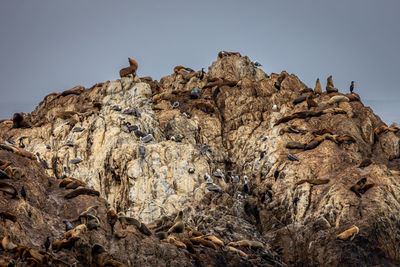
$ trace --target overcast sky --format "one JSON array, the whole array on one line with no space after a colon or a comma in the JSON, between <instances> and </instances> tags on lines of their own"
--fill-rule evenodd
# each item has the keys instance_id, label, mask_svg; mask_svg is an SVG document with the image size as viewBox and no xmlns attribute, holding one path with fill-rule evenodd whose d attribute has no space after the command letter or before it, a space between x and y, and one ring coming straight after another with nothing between
<instances>
[{"instance_id":1,"label":"overcast sky","mask_svg":"<svg viewBox=\"0 0 400 267\"><path fill-rule=\"evenodd\" d=\"M333 75L335 86L342 92L347 92L351 80L356 81L356 92L360 94L364 104L369 106L387 123L400 122L400 94L397 79L400 72L400 0L346 0L324 1L313 0L239 1L194 1L186 0L180 1L74 0L0 0L0 119L9 118L16 112L31 112L48 93L64 91L78 85L89 87L95 83L119 78L119 70L128 65L127 56L137 59L139 65L138 74L158 79L173 72L173 66L184 65L197 70L211 65L220 50L236 51L262 63L265 73L287 71L295 74L310 87L314 87L316 78L320 77L324 87L328 76Z\"/></svg>"}]
</instances>

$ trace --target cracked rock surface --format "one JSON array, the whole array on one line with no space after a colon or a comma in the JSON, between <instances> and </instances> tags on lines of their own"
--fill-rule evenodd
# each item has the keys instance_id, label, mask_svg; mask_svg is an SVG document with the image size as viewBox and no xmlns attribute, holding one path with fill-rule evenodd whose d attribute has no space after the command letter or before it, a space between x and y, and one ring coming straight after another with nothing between
<instances>
[{"instance_id":1,"label":"cracked rock surface","mask_svg":"<svg viewBox=\"0 0 400 267\"><path fill-rule=\"evenodd\" d=\"M72 220L89 206L98 205L99 228L84 233L71 249L63 249L55 255L69 263L100 264L111 258L129 265L176 265L281 266L288 265L327 266L350 265L377 266L399 265L400 261L398 245L400 238L400 131L393 127L378 133L373 131L384 124L355 94L345 96L339 92L315 94L312 99L318 104L310 107L309 100L294 104L294 100L312 93L299 78L284 71L268 75L252 65L247 57L232 55L216 59L201 80L201 72L192 72L181 69L159 81L131 76L98 84L88 89L78 86L66 92L49 94L32 113L23 115L30 127L15 128L10 121L0 121L1 159L22 170L24 177L12 178L11 182L19 191L23 184L27 192L27 200L2 197L2 209L17 216L19 225L6 219L0 229L4 235L10 231L14 243L41 249L46 236L60 241L64 232L63 219ZM165 215L171 225L177 213L182 210L184 224L204 237L211 235L220 239L225 246L215 248L206 242L195 244L195 251L180 247L179 242L192 238L188 229L167 242L161 242L154 236L159 229L150 227L152 234L148 236L137 230L121 240L116 238L107 222L106 211L113 209L150 226ZM64 177L73 177L85 183L80 187L98 191L100 196L84 194L66 201L64 194L76 189L59 188L59 184ZM50 166L9 151L10 146L38 155ZM345 240L338 240L337 235L356 225L360 231ZM260 242L263 247L240 246L226 245L241 240ZM360 161L370 158L372 164L359 168ZM102 260L97 260L97 250L105 250ZM295 148L287 148L290 141L300 145ZM366 177L365 187L356 183ZM38 234L29 233L34 227L40 229ZM117 222L116 231L125 231ZM126 250L134 247L135 256ZM94 257L85 259L86 252Z\"/></svg>"}]
</instances>

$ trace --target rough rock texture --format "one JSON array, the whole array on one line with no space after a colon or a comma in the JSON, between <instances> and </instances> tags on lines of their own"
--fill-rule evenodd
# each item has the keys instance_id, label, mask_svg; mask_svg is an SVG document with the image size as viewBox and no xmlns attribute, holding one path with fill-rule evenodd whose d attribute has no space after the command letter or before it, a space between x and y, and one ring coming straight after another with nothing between
<instances>
[{"instance_id":1,"label":"rough rock texture","mask_svg":"<svg viewBox=\"0 0 400 267\"><path fill-rule=\"evenodd\" d=\"M200 72L179 71L156 82L149 78L125 77L120 80L98 84L89 89L75 88L61 93L48 95L31 114L24 116L31 128L12 128L12 123L5 121L0 124L0 134L3 139L34 153L39 152L40 158L48 163L47 178L38 182L49 181L47 188L49 195L59 195L51 185L64 176L77 178L99 192L111 208L149 224L165 215L171 220L178 210L184 210L184 222L193 229L216 236L225 243L243 240L260 241L265 247L261 249L239 247L248 255L237 256L226 247L221 250L199 247L211 255L199 254L196 263L274 265L280 265L279 254L284 264L313 266L364 265L395 265L400 263L398 244L400 237L400 178L388 170L400 170L400 133L395 130L374 135L374 129L385 124L368 107L364 107L355 94L347 98L351 101L329 102L332 97L343 95L337 92L313 97L314 102L326 104L308 109L307 101L294 105L293 100L308 94L306 87L295 75L286 73L267 75L253 66L248 58L234 55L222 57L212 64L204 78L200 81ZM61 203L56 201L49 214L59 221L77 214L94 198L105 206L105 201L86 195L72 199L81 203L70 213L59 212ZM190 259L174 246L155 264L187 264ZM314 139L313 131L329 129L311 149L288 149L285 145L291 141L309 145ZM128 255L123 255L124 250L116 240L107 242L107 251L128 265ZM337 240L336 236L354 225L360 229L352 240ZM373 187L363 192L349 190L362 178L367 178L367 183L374 183ZM146 237L140 235L133 241L150 242L149 251L163 245L152 236ZM40 247L34 236L18 241ZM373 164L363 168L357 168L364 158L372 158ZM148 255L144 248L135 243L139 255ZM81 261L80 253L86 253L78 249L73 254L77 261ZM131 264L146 264L138 259L129 258ZM193 96L193 88L200 88L200 97ZM289 152L300 161L292 161L287 157ZM105 213L105 207L99 216L103 224ZM102 233L111 230L101 223ZM214 176L218 169L223 173L223 177ZM144 147L145 155L139 153L140 145ZM39 162L31 167L41 168ZM45 205L45 198L37 206ZM249 183L243 182L246 175Z\"/></svg>"}]
</instances>

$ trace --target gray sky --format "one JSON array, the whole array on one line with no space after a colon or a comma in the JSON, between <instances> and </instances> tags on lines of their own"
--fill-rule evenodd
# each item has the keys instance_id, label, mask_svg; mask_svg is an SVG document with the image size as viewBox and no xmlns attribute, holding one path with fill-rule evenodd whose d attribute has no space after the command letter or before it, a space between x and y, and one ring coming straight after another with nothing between
<instances>
[{"instance_id":1,"label":"gray sky","mask_svg":"<svg viewBox=\"0 0 400 267\"><path fill-rule=\"evenodd\" d=\"M78 85L89 87L95 83L119 78L119 70L128 65L127 56L134 58L139 62L138 74L158 79L173 72L173 66L182 65L197 69L211 65L220 50L237 51L261 62L266 73L279 72L284 69L295 74L310 87L314 87L315 79L320 77L324 88L327 77L332 74L335 86L342 92L347 92L351 79L356 81L356 92L360 94L365 105L369 105L387 123L400 122L398 79L400 56L400 0L346 0L324 1L313 0L273 1L194 1L186 0L182 1L72 0L0 0L0 6L0 119L9 118L16 112L30 112L49 93L62 91Z\"/></svg>"}]
</instances>

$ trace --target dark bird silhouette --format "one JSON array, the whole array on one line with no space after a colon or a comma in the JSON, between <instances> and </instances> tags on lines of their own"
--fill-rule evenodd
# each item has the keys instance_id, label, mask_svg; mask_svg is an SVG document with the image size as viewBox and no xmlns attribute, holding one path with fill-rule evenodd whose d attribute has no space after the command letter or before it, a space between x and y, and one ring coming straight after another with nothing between
<instances>
[{"instance_id":1,"label":"dark bird silhouette","mask_svg":"<svg viewBox=\"0 0 400 267\"><path fill-rule=\"evenodd\" d=\"M21 191L20 190L21 195L24 199L25 201L26 199L26 192L24 186L22 186Z\"/></svg>"},{"instance_id":2,"label":"dark bird silhouette","mask_svg":"<svg viewBox=\"0 0 400 267\"><path fill-rule=\"evenodd\" d=\"M275 81L274 86L278 91L281 89L281 86L277 83Z\"/></svg>"},{"instance_id":3,"label":"dark bird silhouette","mask_svg":"<svg viewBox=\"0 0 400 267\"><path fill-rule=\"evenodd\" d=\"M50 241L50 237L47 237L45 243L44 244L46 251L47 252L50 246L51 242Z\"/></svg>"},{"instance_id":4,"label":"dark bird silhouette","mask_svg":"<svg viewBox=\"0 0 400 267\"><path fill-rule=\"evenodd\" d=\"M279 176L279 172L277 169L274 173L274 178L276 182Z\"/></svg>"},{"instance_id":5,"label":"dark bird silhouette","mask_svg":"<svg viewBox=\"0 0 400 267\"><path fill-rule=\"evenodd\" d=\"M350 87L350 92L353 93L354 87L354 81L352 81Z\"/></svg>"},{"instance_id":6,"label":"dark bird silhouette","mask_svg":"<svg viewBox=\"0 0 400 267\"><path fill-rule=\"evenodd\" d=\"M243 191L245 194L249 194L250 193L250 189L248 185L248 181L247 176L244 176Z\"/></svg>"},{"instance_id":7,"label":"dark bird silhouette","mask_svg":"<svg viewBox=\"0 0 400 267\"><path fill-rule=\"evenodd\" d=\"M6 172L5 172L0 169L0 179L10 179L10 178Z\"/></svg>"},{"instance_id":8,"label":"dark bird silhouette","mask_svg":"<svg viewBox=\"0 0 400 267\"><path fill-rule=\"evenodd\" d=\"M36 154L40 162L45 169L50 169L46 161L40 157L40 155L38 151Z\"/></svg>"},{"instance_id":9,"label":"dark bird silhouette","mask_svg":"<svg viewBox=\"0 0 400 267\"><path fill-rule=\"evenodd\" d=\"M201 80L203 80L205 74L204 69L205 68L202 68L199 78Z\"/></svg>"},{"instance_id":10,"label":"dark bird silhouette","mask_svg":"<svg viewBox=\"0 0 400 267\"><path fill-rule=\"evenodd\" d=\"M65 230L66 232L70 230L74 229L74 226L71 224L72 223L67 220L63 220L63 222L65 225Z\"/></svg>"}]
</instances>

